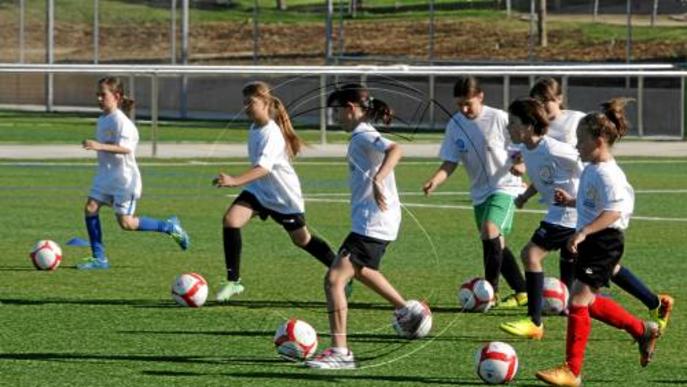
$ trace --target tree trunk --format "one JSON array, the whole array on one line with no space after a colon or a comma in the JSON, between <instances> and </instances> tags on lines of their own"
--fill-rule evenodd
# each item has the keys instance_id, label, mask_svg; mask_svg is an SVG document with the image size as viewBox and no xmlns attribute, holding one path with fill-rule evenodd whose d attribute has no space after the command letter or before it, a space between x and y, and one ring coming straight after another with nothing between
<instances>
[{"instance_id":1,"label":"tree trunk","mask_svg":"<svg viewBox=\"0 0 687 387\"><path fill-rule=\"evenodd\" d=\"M547 0L539 0L537 10L537 28L538 42L540 47L547 47L548 41L547 37L546 24L546 6Z\"/></svg>"},{"instance_id":2,"label":"tree trunk","mask_svg":"<svg viewBox=\"0 0 687 387\"><path fill-rule=\"evenodd\" d=\"M276 5L278 10L283 11L287 10L287 7L286 0L276 0Z\"/></svg>"}]
</instances>

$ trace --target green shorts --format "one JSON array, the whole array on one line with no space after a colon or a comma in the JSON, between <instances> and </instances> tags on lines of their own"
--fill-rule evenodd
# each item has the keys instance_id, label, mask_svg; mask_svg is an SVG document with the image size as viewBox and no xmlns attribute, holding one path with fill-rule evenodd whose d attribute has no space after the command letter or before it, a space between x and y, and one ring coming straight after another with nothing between
<instances>
[{"instance_id":1,"label":"green shorts","mask_svg":"<svg viewBox=\"0 0 687 387\"><path fill-rule=\"evenodd\" d=\"M482 225L485 221L489 221L493 223L499 228L502 235L507 235L512 231L513 219L515 210L514 199L513 197L504 193L496 193L489 196L485 201L478 205L474 206L474 211L475 219L478 230L481 230Z\"/></svg>"}]
</instances>

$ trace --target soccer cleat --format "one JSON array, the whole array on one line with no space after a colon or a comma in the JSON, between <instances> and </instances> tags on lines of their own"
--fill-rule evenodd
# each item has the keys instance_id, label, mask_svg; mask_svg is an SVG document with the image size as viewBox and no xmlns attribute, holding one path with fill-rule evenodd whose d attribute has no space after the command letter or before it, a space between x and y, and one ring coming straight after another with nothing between
<instances>
[{"instance_id":1,"label":"soccer cleat","mask_svg":"<svg viewBox=\"0 0 687 387\"><path fill-rule=\"evenodd\" d=\"M322 353L311 360L306 361L305 364L307 367L319 369L352 369L356 368L354 357L350 349L347 354L342 354L335 351L331 348L330 348L323 351Z\"/></svg>"},{"instance_id":2,"label":"soccer cleat","mask_svg":"<svg viewBox=\"0 0 687 387\"><path fill-rule=\"evenodd\" d=\"M172 230L170 233L170 235L179 246L183 250L187 250L190 245L190 238L187 232L182 228L179 219L175 216L173 216L165 220L172 225Z\"/></svg>"},{"instance_id":3,"label":"soccer cleat","mask_svg":"<svg viewBox=\"0 0 687 387\"><path fill-rule=\"evenodd\" d=\"M660 305L656 309L649 311L652 320L658 324L660 333L663 334L668 323L673 307L674 303L674 299L670 296L666 294L659 294L658 297L659 297Z\"/></svg>"},{"instance_id":4,"label":"soccer cleat","mask_svg":"<svg viewBox=\"0 0 687 387\"><path fill-rule=\"evenodd\" d=\"M573 373L570 369L566 362L564 364L557 367L539 371L536 373L536 377L542 381L551 385L567 387L576 387L581 386L581 378Z\"/></svg>"},{"instance_id":5,"label":"soccer cleat","mask_svg":"<svg viewBox=\"0 0 687 387\"><path fill-rule=\"evenodd\" d=\"M496 306L499 308L515 308L521 306L526 306L527 304L528 298L526 293L515 293L506 297L498 302Z\"/></svg>"},{"instance_id":6,"label":"soccer cleat","mask_svg":"<svg viewBox=\"0 0 687 387\"><path fill-rule=\"evenodd\" d=\"M511 322L507 322L500 325L500 329L512 335L517 336L522 338L526 338L536 340L542 340L544 333L543 323L538 326L529 318L525 318L517 321Z\"/></svg>"},{"instance_id":7,"label":"soccer cleat","mask_svg":"<svg viewBox=\"0 0 687 387\"><path fill-rule=\"evenodd\" d=\"M216 293L216 300L219 302L225 302L229 301L232 297L241 293L245 290L244 286L238 281L222 281L220 290Z\"/></svg>"},{"instance_id":8,"label":"soccer cleat","mask_svg":"<svg viewBox=\"0 0 687 387\"><path fill-rule=\"evenodd\" d=\"M353 280L350 280L345 287L344 290L347 301L348 300L350 299L353 292Z\"/></svg>"},{"instance_id":9,"label":"soccer cleat","mask_svg":"<svg viewBox=\"0 0 687 387\"><path fill-rule=\"evenodd\" d=\"M89 257L84 259L82 263L77 264L77 269L82 270L102 270L109 269L110 265L107 258L102 259L98 259L93 257Z\"/></svg>"},{"instance_id":10,"label":"soccer cleat","mask_svg":"<svg viewBox=\"0 0 687 387\"><path fill-rule=\"evenodd\" d=\"M659 324L653 321L644 321L644 332L641 336L636 338L639 347L640 357L640 365L645 368L652 360L655 351L656 341L660 335Z\"/></svg>"}]
</instances>

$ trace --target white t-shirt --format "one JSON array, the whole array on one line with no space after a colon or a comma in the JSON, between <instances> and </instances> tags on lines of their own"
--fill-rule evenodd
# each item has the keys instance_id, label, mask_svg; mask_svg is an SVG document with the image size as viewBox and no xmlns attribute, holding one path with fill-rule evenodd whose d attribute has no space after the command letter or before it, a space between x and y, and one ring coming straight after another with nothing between
<instances>
[{"instance_id":1,"label":"white t-shirt","mask_svg":"<svg viewBox=\"0 0 687 387\"><path fill-rule=\"evenodd\" d=\"M547 136L543 136L536 148L532 149L522 146L522 153L528 174L535 187L540 194L540 202L548 206L548 210L544 220L545 222L569 228L575 228L577 223L577 214L575 209L554 204L554 188L560 188L573 196L577 195L579 180L583 167L576 149L570 145Z\"/></svg>"},{"instance_id":2,"label":"white t-shirt","mask_svg":"<svg viewBox=\"0 0 687 387\"><path fill-rule=\"evenodd\" d=\"M397 191L394 172L389 173L382 183L384 196L386 200L387 210L381 212L374 198L372 186L374 177L379 169L385 157L385 153L393 143L393 142L382 137L380 133L368 123L361 123L352 131L347 153L347 158L349 166L349 184L351 191L351 209L352 231L358 234L386 241L394 241L397 237L401 219L401 213L400 202Z\"/></svg>"},{"instance_id":3,"label":"white t-shirt","mask_svg":"<svg viewBox=\"0 0 687 387\"><path fill-rule=\"evenodd\" d=\"M96 140L101 143L120 146L132 150L127 154L120 154L104 151L97 151L98 169L93 181L93 190L102 194L120 197L129 197L140 198L142 187L142 181L135 157L135 153L139 138L137 129L130 119L120 110L116 110L107 115L102 115L97 119Z\"/></svg>"},{"instance_id":4,"label":"white t-shirt","mask_svg":"<svg viewBox=\"0 0 687 387\"><path fill-rule=\"evenodd\" d=\"M586 166L581 176L577 199L578 222L577 227L578 231L589 224L604 211L617 211L621 213L621 217L609 227L621 230L626 229L629 225L630 218L634 208L634 192L624 173L614 159L606 162L591 163Z\"/></svg>"},{"instance_id":5,"label":"white t-shirt","mask_svg":"<svg viewBox=\"0 0 687 387\"><path fill-rule=\"evenodd\" d=\"M305 209L299 179L290 162L285 140L280 128L274 121L270 120L267 124L261 127L252 124L249 131L248 148L249 158L252 166L259 166L269 171L267 175L248 184L244 189L253 194L264 207L283 214L291 214L304 213Z\"/></svg>"},{"instance_id":6,"label":"white t-shirt","mask_svg":"<svg viewBox=\"0 0 687 387\"><path fill-rule=\"evenodd\" d=\"M576 130L580 120L585 116L585 113L579 111L569 110L562 110L560 115L554 120L549 123L547 135L559 141L567 143L573 146L575 146L577 142Z\"/></svg>"},{"instance_id":7,"label":"white t-shirt","mask_svg":"<svg viewBox=\"0 0 687 387\"><path fill-rule=\"evenodd\" d=\"M512 165L509 152L519 151L517 147L512 146L509 134L507 130L508 118L506 112L484 105L481 114L473 120L468 119L461 113L456 113L447 125L439 156L444 161L464 164L471 182L470 193L474 205L479 205L491 195L498 192L516 196L523 191L522 180L509 172Z\"/></svg>"}]
</instances>

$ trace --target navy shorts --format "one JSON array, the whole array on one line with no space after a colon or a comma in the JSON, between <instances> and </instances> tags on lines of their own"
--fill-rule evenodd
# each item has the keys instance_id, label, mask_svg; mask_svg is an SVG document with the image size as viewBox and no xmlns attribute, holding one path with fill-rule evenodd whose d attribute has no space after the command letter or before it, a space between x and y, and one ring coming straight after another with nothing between
<instances>
[{"instance_id":1,"label":"navy shorts","mask_svg":"<svg viewBox=\"0 0 687 387\"><path fill-rule=\"evenodd\" d=\"M575 278L588 285L593 288L608 287L611 278L615 267L619 263L624 251L624 236L622 231L616 229L608 228L593 234L588 235L586 239L578 245L578 254L575 269Z\"/></svg>"},{"instance_id":2,"label":"navy shorts","mask_svg":"<svg viewBox=\"0 0 687 387\"><path fill-rule=\"evenodd\" d=\"M574 261L576 257L574 254L567 249L567 243L571 236L573 236L576 230L572 228L565 227L546 222L540 222L540 226L533 234L531 238L532 243L547 251L551 251L560 250L560 256L563 261Z\"/></svg>"},{"instance_id":3,"label":"navy shorts","mask_svg":"<svg viewBox=\"0 0 687 387\"><path fill-rule=\"evenodd\" d=\"M305 217L303 213L289 214L283 214L272 210L263 206L259 201L255 195L247 191L242 191L234 201L232 205L239 204L244 205L248 205L253 211L257 213L261 220L266 220L269 216L276 222L280 224L286 231L293 231L306 226Z\"/></svg>"},{"instance_id":4,"label":"navy shorts","mask_svg":"<svg viewBox=\"0 0 687 387\"><path fill-rule=\"evenodd\" d=\"M350 260L357 265L370 268L375 270L379 270L381 259L385 253L386 249L390 242L366 236L351 232L343 242L339 250L339 256L344 256L348 255Z\"/></svg>"}]
</instances>

